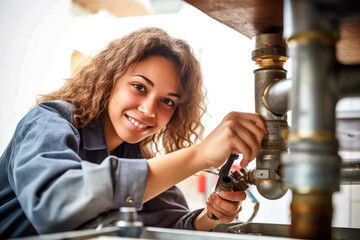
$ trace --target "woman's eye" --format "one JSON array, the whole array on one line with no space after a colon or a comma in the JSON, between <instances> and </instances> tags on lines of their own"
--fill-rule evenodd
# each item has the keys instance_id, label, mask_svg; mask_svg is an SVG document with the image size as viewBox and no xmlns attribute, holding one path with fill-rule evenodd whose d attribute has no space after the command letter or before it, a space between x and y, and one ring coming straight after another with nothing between
<instances>
[{"instance_id":1,"label":"woman's eye","mask_svg":"<svg viewBox=\"0 0 360 240\"><path fill-rule=\"evenodd\" d=\"M168 105L172 107L175 106L175 102L170 99L164 98L166 99L162 99L161 101Z\"/></svg>"},{"instance_id":2,"label":"woman's eye","mask_svg":"<svg viewBox=\"0 0 360 240\"><path fill-rule=\"evenodd\" d=\"M140 84L133 84L133 85L136 89L140 91L145 92L145 90L146 90L144 86Z\"/></svg>"}]
</instances>

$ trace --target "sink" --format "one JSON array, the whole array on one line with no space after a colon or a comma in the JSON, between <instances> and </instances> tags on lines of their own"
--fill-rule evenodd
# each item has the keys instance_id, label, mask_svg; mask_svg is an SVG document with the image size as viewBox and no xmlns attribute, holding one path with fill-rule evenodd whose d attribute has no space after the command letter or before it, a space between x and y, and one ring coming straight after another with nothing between
<instances>
[{"instance_id":1,"label":"sink","mask_svg":"<svg viewBox=\"0 0 360 240\"><path fill-rule=\"evenodd\" d=\"M217 226L211 231L198 231L148 227L139 227L139 232L140 234L138 238L132 238L133 229L128 227L107 227L100 229L83 230L67 232L20 238L17 240L62 240L66 239L77 240L91 239L104 240L124 240L137 239L150 240L154 239L165 240L233 240L274 240L279 238L284 239L295 240L286 236L291 225L255 223L232 223L230 224L221 224ZM360 229L350 228L332 228L332 239L340 240L360 239Z\"/></svg>"},{"instance_id":2,"label":"sink","mask_svg":"<svg viewBox=\"0 0 360 240\"><path fill-rule=\"evenodd\" d=\"M222 232L232 233L239 234L245 234L259 236L279 237L288 238L288 233L290 229L290 225L282 224L253 223L239 223L235 224L222 224L217 226L213 231ZM352 228L346 228L332 227L332 240L347 240L360 239L360 229ZM293 237L289 239L294 239Z\"/></svg>"}]
</instances>

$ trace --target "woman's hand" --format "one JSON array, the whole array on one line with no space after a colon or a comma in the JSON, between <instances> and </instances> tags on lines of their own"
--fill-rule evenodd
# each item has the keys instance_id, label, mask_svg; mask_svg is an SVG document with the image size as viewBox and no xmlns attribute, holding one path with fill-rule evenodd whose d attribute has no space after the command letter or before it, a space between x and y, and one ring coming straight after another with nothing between
<instances>
[{"instance_id":1,"label":"woman's hand","mask_svg":"<svg viewBox=\"0 0 360 240\"><path fill-rule=\"evenodd\" d=\"M212 213L219 219L216 224L225 223L229 223L233 221L242 209L241 204L246 198L246 195L244 191L233 192L229 191L222 191L218 193L213 192L209 197L206 203L207 207L207 216L212 219Z\"/></svg>"},{"instance_id":2,"label":"woman's hand","mask_svg":"<svg viewBox=\"0 0 360 240\"><path fill-rule=\"evenodd\" d=\"M233 112L227 115L219 125L209 135L203 142L197 145L152 158L148 160L148 172L147 183L143 199L143 201L147 201L184 179L203 169L213 167L220 167L232 153L236 154L243 153L243 159L240 166L245 167L255 157L263 139L266 133L266 128L264 120L257 114ZM210 219L206 216L206 212L201 215L201 219ZM198 228L202 230L204 226Z\"/></svg>"},{"instance_id":3,"label":"woman's hand","mask_svg":"<svg viewBox=\"0 0 360 240\"><path fill-rule=\"evenodd\" d=\"M209 231L217 225L223 223L229 223L233 221L241 210L242 209L241 204L244 199L245 201L246 195L244 191L234 192L226 191L222 191L218 193L213 192L209 197L206 203L207 207L196 217L193 224L195 229L203 231ZM217 221L211 217L213 213L218 219Z\"/></svg>"},{"instance_id":4,"label":"woman's hand","mask_svg":"<svg viewBox=\"0 0 360 240\"><path fill-rule=\"evenodd\" d=\"M221 166L231 153L239 153L243 154L243 159L241 162L241 167L246 167L250 161L255 158L264 137L267 132L265 122L259 114L235 112L231 112L225 116L223 120L206 138L201 144L199 144L204 155L208 167L217 167Z\"/></svg>"}]
</instances>

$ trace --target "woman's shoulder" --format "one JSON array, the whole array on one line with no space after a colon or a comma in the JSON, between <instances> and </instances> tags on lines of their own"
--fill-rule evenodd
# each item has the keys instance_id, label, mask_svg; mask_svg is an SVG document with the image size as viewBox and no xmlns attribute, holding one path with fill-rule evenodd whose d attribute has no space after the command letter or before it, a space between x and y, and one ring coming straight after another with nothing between
<instances>
[{"instance_id":1,"label":"woman's shoulder","mask_svg":"<svg viewBox=\"0 0 360 240\"><path fill-rule=\"evenodd\" d=\"M72 122L74 107L71 103L61 100L55 100L53 101L43 102L39 104L33 109L29 112L29 115L32 115L38 117L44 117L49 116L47 117L56 116L61 117L66 119L67 120Z\"/></svg>"},{"instance_id":2,"label":"woman's shoulder","mask_svg":"<svg viewBox=\"0 0 360 240\"><path fill-rule=\"evenodd\" d=\"M72 104L61 100L56 100L54 101L42 102L29 111L22 119L17 126L23 126L28 124L32 125L37 122L45 122L52 123L50 122L56 123L63 122L67 124L74 125L73 114L74 108ZM55 120L58 119L58 121Z\"/></svg>"}]
</instances>

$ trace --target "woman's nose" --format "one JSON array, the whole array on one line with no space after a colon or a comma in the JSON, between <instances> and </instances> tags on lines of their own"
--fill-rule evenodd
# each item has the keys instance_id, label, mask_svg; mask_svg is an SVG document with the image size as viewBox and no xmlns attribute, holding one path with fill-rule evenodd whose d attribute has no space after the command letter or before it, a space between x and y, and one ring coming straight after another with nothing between
<instances>
[{"instance_id":1,"label":"woman's nose","mask_svg":"<svg viewBox=\"0 0 360 240\"><path fill-rule=\"evenodd\" d=\"M141 103L138 108L138 110L144 114L145 116L150 117L154 117L156 116L157 106L157 102L156 100L151 98L148 98L141 102Z\"/></svg>"}]
</instances>

